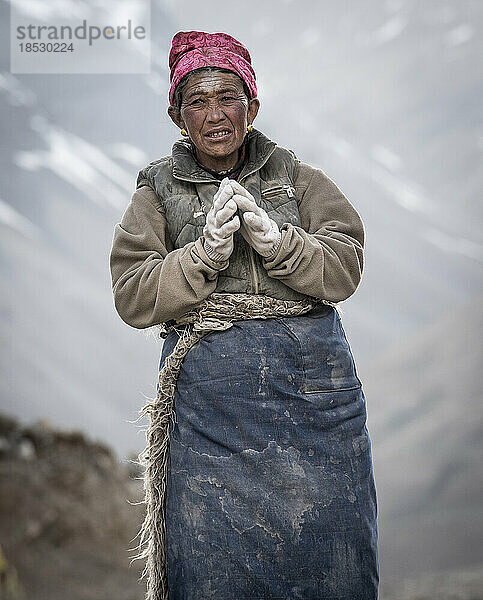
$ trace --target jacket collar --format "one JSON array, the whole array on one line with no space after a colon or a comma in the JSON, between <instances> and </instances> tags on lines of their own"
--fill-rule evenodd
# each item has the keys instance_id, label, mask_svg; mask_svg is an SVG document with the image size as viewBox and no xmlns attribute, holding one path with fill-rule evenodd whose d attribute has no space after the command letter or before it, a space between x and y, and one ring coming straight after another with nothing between
<instances>
[{"instance_id":1,"label":"jacket collar","mask_svg":"<svg viewBox=\"0 0 483 600\"><path fill-rule=\"evenodd\" d=\"M195 183L202 182L214 182L219 184L219 181L199 165L194 158L190 150L190 143L182 139L175 142L172 148L173 168L173 176L178 179ZM255 129L247 133L247 147L248 155L246 161L240 174L236 179L240 181L252 173L260 169L267 161L276 148L276 143L272 141L259 131Z\"/></svg>"}]
</instances>

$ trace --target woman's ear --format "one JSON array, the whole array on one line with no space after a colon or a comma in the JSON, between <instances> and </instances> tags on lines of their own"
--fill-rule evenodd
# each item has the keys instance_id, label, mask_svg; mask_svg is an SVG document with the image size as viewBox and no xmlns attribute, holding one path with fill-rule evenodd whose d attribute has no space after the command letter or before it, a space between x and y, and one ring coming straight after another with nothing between
<instances>
[{"instance_id":1,"label":"woman's ear","mask_svg":"<svg viewBox=\"0 0 483 600\"><path fill-rule=\"evenodd\" d=\"M248 111L248 122L252 124L257 114L260 107L260 102L258 98L254 98L250 100Z\"/></svg>"},{"instance_id":2,"label":"woman's ear","mask_svg":"<svg viewBox=\"0 0 483 600\"><path fill-rule=\"evenodd\" d=\"M180 113L178 109L172 105L170 105L167 110L167 114L169 115L171 119L180 129L184 127L184 123L181 117Z\"/></svg>"}]
</instances>

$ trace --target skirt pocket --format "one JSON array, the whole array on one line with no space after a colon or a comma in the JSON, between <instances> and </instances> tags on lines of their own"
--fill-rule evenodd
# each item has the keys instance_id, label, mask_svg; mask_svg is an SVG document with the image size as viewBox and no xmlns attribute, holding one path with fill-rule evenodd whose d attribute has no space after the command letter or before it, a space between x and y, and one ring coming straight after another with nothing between
<instances>
[{"instance_id":1,"label":"skirt pocket","mask_svg":"<svg viewBox=\"0 0 483 600\"><path fill-rule=\"evenodd\" d=\"M279 319L288 331L298 348L303 372L299 392L309 394L314 393L344 391L360 388L362 384L358 376L352 352L344 331L338 311L333 307L327 305L311 314Z\"/></svg>"}]
</instances>

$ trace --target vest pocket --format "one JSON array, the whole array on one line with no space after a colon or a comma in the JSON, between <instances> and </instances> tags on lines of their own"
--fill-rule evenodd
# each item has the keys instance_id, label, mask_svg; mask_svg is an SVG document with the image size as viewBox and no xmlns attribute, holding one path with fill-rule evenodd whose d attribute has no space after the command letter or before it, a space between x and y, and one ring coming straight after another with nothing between
<instances>
[{"instance_id":1,"label":"vest pocket","mask_svg":"<svg viewBox=\"0 0 483 600\"><path fill-rule=\"evenodd\" d=\"M345 335L338 312L334 307L327 306L327 311L312 315L303 315L292 318L281 318L280 320L297 340L300 349L303 372L299 392L307 394L351 390L360 388L362 384L358 377L351 349Z\"/></svg>"},{"instance_id":2,"label":"vest pocket","mask_svg":"<svg viewBox=\"0 0 483 600\"><path fill-rule=\"evenodd\" d=\"M285 194L290 198L295 198L295 189L293 186L286 184L279 184L281 185L272 186L265 189L261 190L261 197L265 199L275 197L280 195Z\"/></svg>"}]
</instances>

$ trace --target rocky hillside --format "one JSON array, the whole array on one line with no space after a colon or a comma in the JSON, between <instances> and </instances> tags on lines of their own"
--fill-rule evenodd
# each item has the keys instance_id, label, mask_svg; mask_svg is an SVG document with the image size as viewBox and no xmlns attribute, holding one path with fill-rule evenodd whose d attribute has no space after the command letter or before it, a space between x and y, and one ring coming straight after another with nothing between
<instances>
[{"instance_id":1,"label":"rocky hillside","mask_svg":"<svg viewBox=\"0 0 483 600\"><path fill-rule=\"evenodd\" d=\"M60 432L41 422L29 427L21 427L13 420L0 415L0 599L35 600L92 600L96 599L139 600L144 595L144 582L139 582L142 564L138 561L128 564L134 553L127 551L137 543L132 540L139 529L144 506L129 504L141 500L141 484L133 463L120 463L108 447L89 440L80 432Z\"/></svg>"}]
</instances>

